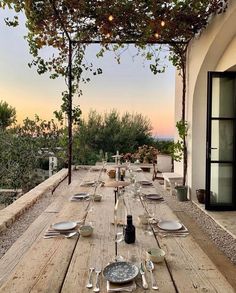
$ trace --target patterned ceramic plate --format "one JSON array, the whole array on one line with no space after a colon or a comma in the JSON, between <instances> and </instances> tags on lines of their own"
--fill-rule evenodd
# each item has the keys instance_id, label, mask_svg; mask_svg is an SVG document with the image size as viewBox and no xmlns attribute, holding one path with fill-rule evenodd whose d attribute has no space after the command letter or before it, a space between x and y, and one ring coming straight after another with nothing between
<instances>
[{"instance_id":1,"label":"patterned ceramic plate","mask_svg":"<svg viewBox=\"0 0 236 293\"><path fill-rule=\"evenodd\" d=\"M114 262L105 267L103 271L103 274L106 280L111 282L114 283L124 283L128 282L132 280L138 275L139 271L138 267L128 262Z\"/></svg>"}]
</instances>

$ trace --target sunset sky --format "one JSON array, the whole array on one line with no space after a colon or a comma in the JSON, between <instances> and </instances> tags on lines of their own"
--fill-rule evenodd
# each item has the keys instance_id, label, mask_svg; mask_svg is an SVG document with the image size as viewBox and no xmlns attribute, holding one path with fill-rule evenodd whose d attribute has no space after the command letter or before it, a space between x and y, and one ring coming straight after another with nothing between
<instances>
[{"instance_id":1,"label":"sunset sky","mask_svg":"<svg viewBox=\"0 0 236 293\"><path fill-rule=\"evenodd\" d=\"M94 65L102 68L104 74L97 76L93 76L90 83L81 85L84 94L79 98L75 98L75 103L80 105L85 118L90 109L95 109L101 113L107 112L113 109L117 109L120 113L127 112L141 113L150 119L153 127L153 134L159 137L172 137L174 132L174 69L167 61L168 67L164 74L155 75L150 71L148 62L145 63L141 57L137 57L133 62L134 49L132 46L123 54L120 66L114 59L114 53L110 52L106 53L104 57L97 59L96 54L99 50L98 45L90 45L86 54L86 60L93 63ZM17 119L19 123L26 117L33 118L36 112L42 119L48 119L53 118L53 110L59 110L61 102L61 92L67 88L63 79L53 80L49 79L48 75L38 75L35 68L29 68L27 64L33 59L28 52L28 46L23 37L26 33L23 22L18 28L8 28L4 23L3 18L9 15L9 12L4 12L0 10L0 77L0 100L7 101L10 105L15 107L17 112Z\"/></svg>"}]
</instances>

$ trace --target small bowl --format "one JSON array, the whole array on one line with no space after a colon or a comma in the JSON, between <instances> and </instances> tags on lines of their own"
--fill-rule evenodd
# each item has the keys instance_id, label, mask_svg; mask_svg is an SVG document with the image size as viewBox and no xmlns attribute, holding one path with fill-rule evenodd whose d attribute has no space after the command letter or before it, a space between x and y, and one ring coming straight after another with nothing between
<instances>
[{"instance_id":1,"label":"small bowl","mask_svg":"<svg viewBox=\"0 0 236 293\"><path fill-rule=\"evenodd\" d=\"M93 232L93 227L89 225L84 225L80 227L79 230L80 235L84 236L85 237L91 236Z\"/></svg>"},{"instance_id":2,"label":"small bowl","mask_svg":"<svg viewBox=\"0 0 236 293\"><path fill-rule=\"evenodd\" d=\"M165 251L159 248L151 248L146 251L146 256L148 260L150 260L155 263L158 263L163 261L165 256Z\"/></svg>"},{"instance_id":3,"label":"small bowl","mask_svg":"<svg viewBox=\"0 0 236 293\"><path fill-rule=\"evenodd\" d=\"M142 214L138 216L138 221L139 219L140 224L147 225L148 224L148 220L149 218L148 214Z\"/></svg>"},{"instance_id":4,"label":"small bowl","mask_svg":"<svg viewBox=\"0 0 236 293\"><path fill-rule=\"evenodd\" d=\"M94 201L100 202L102 198L102 195L98 194L97 194L93 197Z\"/></svg>"}]
</instances>

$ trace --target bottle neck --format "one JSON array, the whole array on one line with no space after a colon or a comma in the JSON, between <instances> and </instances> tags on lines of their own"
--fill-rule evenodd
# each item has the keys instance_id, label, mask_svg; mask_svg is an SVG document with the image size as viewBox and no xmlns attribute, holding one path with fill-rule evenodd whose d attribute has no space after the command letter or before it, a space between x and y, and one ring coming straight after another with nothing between
<instances>
[{"instance_id":1,"label":"bottle neck","mask_svg":"<svg viewBox=\"0 0 236 293\"><path fill-rule=\"evenodd\" d=\"M132 225L133 224L132 221L132 216L131 215L127 215L127 225Z\"/></svg>"}]
</instances>

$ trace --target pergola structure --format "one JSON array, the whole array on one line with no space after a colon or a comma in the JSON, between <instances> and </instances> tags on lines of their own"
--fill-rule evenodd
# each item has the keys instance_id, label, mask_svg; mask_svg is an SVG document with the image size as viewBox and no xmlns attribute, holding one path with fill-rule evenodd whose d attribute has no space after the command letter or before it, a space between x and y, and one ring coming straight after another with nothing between
<instances>
[{"instance_id":1,"label":"pergola structure","mask_svg":"<svg viewBox=\"0 0 236 293\"><path fill-rule=\"evenodd\" d=\"M72 151L72 133L73 121L77 119L80 112L78 108L72 109L72 97L78 89L78 85L84 70L92 70L82 63L86 45L94 43L102 44L101 57L110 44L114 44L113 50L117 50L125 44L133 44L138 48L142 50L154 44L166 44L170 47L171 60L180 72L183 81L182 98L182 121L185 121L186 70L186 54L189 42L206 27L211 16L225 11L228 0L145 0L56 0L1 0L0 7L14 8L16 12L24 11L27 20L26 25L28 29L27 38L31 52L34 58L32 65L36 66L40 74L48 71L52 73L51 77L64 76L68 81L68 91L64 92L62 109L68 115L68 181L70 185L71 179ZM48 61L39 56L39 50L46 46L50 46L56 49L59 53L55 58L54 54ZM151 69L155 74L159 72L158 68L159 60L153 52L148 52L145 58L155 61ZM19 20L16 15L14 20L6 20L7 25L16 26ZM184 140L185 151L184 158L184 165L187 164L187 156L186 145ZM184 166L184 174L187 171Z\"/></svg>"}]
</instances>

